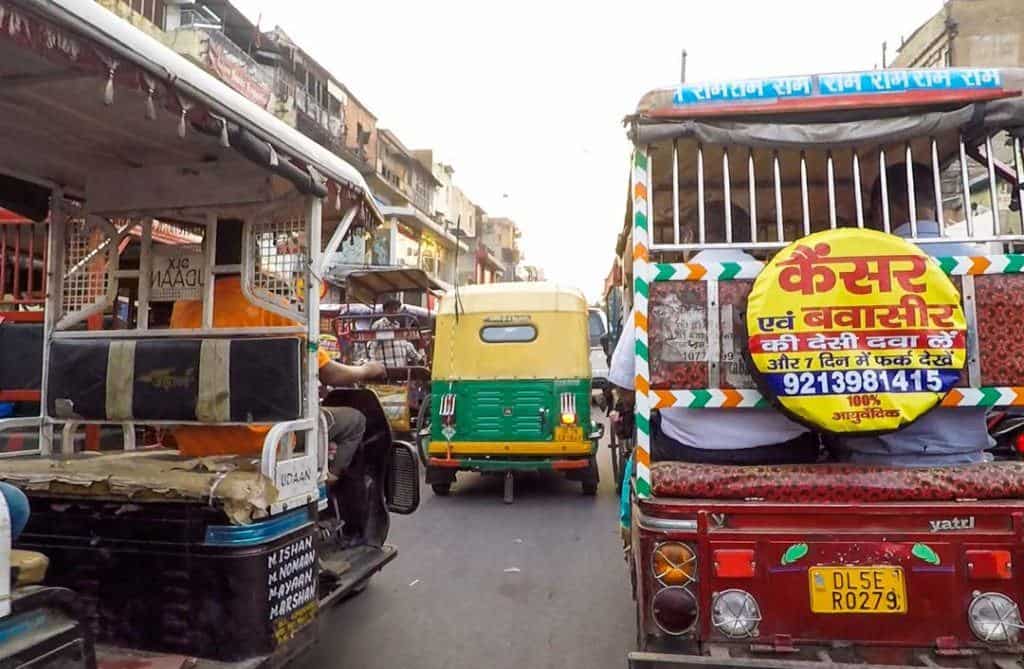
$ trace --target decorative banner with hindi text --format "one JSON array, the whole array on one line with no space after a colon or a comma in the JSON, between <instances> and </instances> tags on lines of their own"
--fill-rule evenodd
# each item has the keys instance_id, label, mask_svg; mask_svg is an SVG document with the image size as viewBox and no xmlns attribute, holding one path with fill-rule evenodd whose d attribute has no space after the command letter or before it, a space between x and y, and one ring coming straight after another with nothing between
<instances>
[{"instance_id":1,"label":"decorative banner with hindi text","mask_svg":"<svg viewBox=\"0 0 1024 669\"><path fill-rule=\"evenodd\" d=\"M966 327L958 290L935 262L917 247L897 237L872 230L844 228L813 234L783 249L765 267L756 280L748 300L747 323L749 350L763 389L788 413L808 425L833 433L882 432L898 429L929 411L959 381L966 357Z\"/></svg>"}]
</instances>

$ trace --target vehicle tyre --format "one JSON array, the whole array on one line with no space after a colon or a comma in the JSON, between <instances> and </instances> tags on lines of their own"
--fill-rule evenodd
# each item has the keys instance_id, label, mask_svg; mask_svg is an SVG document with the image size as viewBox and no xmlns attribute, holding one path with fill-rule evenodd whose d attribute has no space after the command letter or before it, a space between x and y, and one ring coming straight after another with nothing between
<instances>
[{"instance_id":1,"label":"vehicle tyre","mask_svg":"<svg viewBox=\"0 0 1024 669\"><path fill-rule=\"evenodd\" d=\"M430 425L431 415L431 395L427 394L422 400L419 409L416 421L415 430L415 443L423 466L426 467L429 459L427 451L429 443L429 438L425 440L421 437L421 430Z\"/></svg>"},{"instance_id":2,"label":"vehicle tyre","mask_svg":"<svg viewBox=\"0 0 1024 669\"><path fill-rule=\"evenodd\" d=\"M448 496L450 492L451 484L449 483L435 483L431 485L433 491L435 495L440 496Z\"/></svg>"},{"instance_id":3,"label":"vehicle tyre","mask_svg":"<svg viewBox=\"0 0 1024 669\"><path fill-rule=\"evenodd\" d=\"M582 489L583 495L592 496L596 494L600 478L599 473L596 455L591 455L588 460L588 468L583 471L583 475L581 479Z\"/></svg>"}]
</instances>

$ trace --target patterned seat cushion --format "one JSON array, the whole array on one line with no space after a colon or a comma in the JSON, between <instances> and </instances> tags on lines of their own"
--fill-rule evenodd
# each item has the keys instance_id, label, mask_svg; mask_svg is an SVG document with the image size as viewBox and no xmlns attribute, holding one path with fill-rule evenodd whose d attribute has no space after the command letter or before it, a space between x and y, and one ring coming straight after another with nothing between
<instances>
[{"instance_id":1,"label":"patterned seat cushion","mask_svg":"<svg viewBox=\"0 0 1024 669\"><path fill-rule=\"evenodd\" d=\"M652 466L653 495L664 497L743 500L754 499L783 502L822 503L925 501L945 501L961 499L991 499L1024 498L1024 462L996 462L954 467L906 468L835 464L767 466L729 466L659 461Z\"/></svg>"}]
</instances>

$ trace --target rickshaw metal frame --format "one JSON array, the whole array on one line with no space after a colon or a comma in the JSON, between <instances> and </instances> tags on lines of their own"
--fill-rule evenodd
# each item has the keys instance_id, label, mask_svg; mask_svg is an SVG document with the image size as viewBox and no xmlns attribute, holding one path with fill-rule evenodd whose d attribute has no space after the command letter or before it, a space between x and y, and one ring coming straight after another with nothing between
<instances>
[{"instance_id":1,"label":"rickshaw metal frame","mask_svg":"<svg viewBox=\"0 0 1024 669\"><path fill-rule=\"evenodd\" d=\"M359 410L368 419L368 436L379 446L366 464L373 496L364 533L367 545L351 549L318 533L341 531L342 519L320 513L336 495L322 494L328 463L326 422L319 409L317 352L320 286L325 257L335 251L352 226L371 228L383 220L368 186L356 168L92 0L0 0L0 47L8 76L20 80L5 93L0 125L0 173L22 180L8 192L14 209L50 214L43 354L41 416L0 420L0 430L38 428L41 445L8 462L6 480L15 479L14 469L73 468L88 458L54 457L54 434L61 436L61 455L73 451L72 433L81 425L120 425L126 450L134 449L135 426L265 426L269 430L253 448L256 465L231 463L225 472L190 470L169 482L164 468L147 480L134 460L120 480L126 487L55 489L54 478L29 489L34 505L92 509L102 517L122 492L132 499L132 519L110 516L96 522L150 523L162 514L182 514L197 529L196 535L139 539L144 548L97 547L102 529L75 559L62 561L56 579L73 583L81 566L125 583L113 563L151 564L158 552L193 556L197 545L245 561L250 586L268 588L262 605L253 609L251 597L216 603L256 620L236 637L197 636L174 628L175 644L163 642L164 620L136 629L148 636L143 640L104 630L110 642L171 652L171 647L226 661L199 660L198 666L279 666L309 645L317 633L309 612L359 586L396 555L385 543L390 513L411 513L419 503L418 464L410 446L393 439L375 398L361 389L337 391L336 402ZM129 350L139 340L216 340L209 373L218 375L216 412L192 412L187 396L211 387L186 380L185 410L166 413L152 408L166 396L133 405L133 362L128 354L100 383L113 391L94 408L82 409L52 392L55 344L74 346L92 340ZM295 387L286 389L285 409L265 412L263 421L246 422L247 409L231 413L231 381L223 345L230 339L266 339L288 337L281 358ZM201 287L190 279L188 291L159 295L164 304L197 297L197 329L159 328L149 314L155 244L180 244L155 234L156 219L199 232L203 251L183 251L200 271ZM214 279L223 274L242 274L243 302L297 322L290 327L214 328ZM242 219L246 251L237 265L217 265L215 236L222 219ZM119 291L138 297L138 321L128 329L75 329L116 305ZM75 539L79 526L54 530L38 510L21 544L41 543L60 554L68 545L46 542L58 535ZM184 561L186 591L208 576L229 563L206 555ZM260 540L232 553L232 546L207 542L210 521L237 537L251 530ZM275 561L301 546L307 562L278 588ZM277 231L281 206L290 207L285 244L263 248L264 233ZM306 521L269 541L263 534L287 510ZM120 264L120 253L137 238L139 269ZM223 480L236 472L253 482L228 495ZM141 579L128 578L149 607L150 571ZM123 597L106 600L118 616L137 601ZM153 451L173 468L189 457ZM312 579L298 591L284 591L297 577ZM336 224L326 245L321 238L322 226ZM294 448L293 435L305 436L304 452ZM166 415L197 420L152 420ZM0 564L9 557L0 544Z\"/></svg>"},{"instance_id":2,"label":"rickshaw metal frame","mask_svg":"<svg viewBox=\"0 0 1024 669\"><path fill-rule=\"evenodd\" d=\"M238 337L302 336L313 342L319 335L319 319L304 316L318 311L319 290L306 291L303 309L285 308L255 291L250 281L243 281L243 291L251 303L301 323L293 328L213 328L213 280L218 274L241 272L251 278L255 260L249 244L241 266L217 266L214 259L217 213L245 211L263 220L282 206L296 206L305 228L302 274L307 286L319 286L326 258L337 248L358 216L364 225L381 217L365 183L355 170L293 129L255 112L251 102L192 65L186 68L149 43L149 39L93 3L83 1L62 7L48 0L8 0L1 8L10 20L44 22L61 41L58 46L79 49L91 39L99 58L124 66L111 65L105 94L109 102L119 90L149 86L150 101L156 88L162 94L157 111L180 111L179 138L187 134L189 120L197 137L204 137L206 121L218 128L220 144L242 168L234 182L209 181L220 165L197 168L195 174L208 178L185 196L178 168L155 167L88 173L88 183L64 185L28 170L1 166L4 173L51 190L51 221L47 245L48 285L44 323L43 369L48 369L51 343L58 340L200 337L214 339ZM70 330L72 326L108 309L114 302L119 280L138 279L152 269L153 219L163 216L206 230L202 327L188 330L152 329L149 323L149 284L139 280L139 316L136 328L113 331ZM317 471L316 482L325 477L325 434L319 434L316 352L310 347L303 363L303 418L273 426L264 443L261 471L278 485L283 462L277 458L277 441L289 433L306 432L308 447L300 460ZM89 302L64 312L65 254L69 224L78 220L101 231L102 239L71 271L82 271L85 263L101 259L106 289ZM117 423L109 420L65 420L50 415L44 403L40 418L0 420L0 430L39 426L39 455L50 455L55 429L63 433L61 452L73 450L71 437L77 426ZM122 270L118 265L120 243L137 227L141 248L139 270ZM341 220L323 251L320 237L323 202L333 191ZM318 496L315 481L302 490L284 490L272 513ZM120 421L128 451L134 448L135 425L181 425L183 421ZM260 179L279 179L293 194L282 198L268 190L246 192ZM170 179L158 193L136 189L146 178ZM69 51L53 57L66 66L81 67ZM47 398L48 374L43 373L41 396ZM130 221L120 229L111 224L112 217ZM246 226L246 239L251 240L255 227L251 221ZM22 34L12 28L9 35L12 40ZM342 211L342 193L349 202Z\"/></svg>"},{"instance_id":3,"label":"rickshaw metal frame","mask_svg":"<svg viewBox=\"0 0 1024 669\"><path fill-rule=\"evenodd\" d=\"M754 129L777 118L783 123L807 104L779 101L765 109L749 108L736 124L715 123L715 118L736 115L737 110L725 104L681 109L660 105L659 93L651 93L641 104L641 111L632 118L631 136L636 145L631 162L630 193L634 271L633 316L636 332L636 410L637 434L635 453L636 492L641 499L650 498L650 419L652 410L673 407L702 408L753 408L767 406L767 401L757 389L719 389L718 340L718 281L755 278L763 267L763 262L658 263L657 254L712 250L775 251L789 244L783 233L783 182L779 149L799 150L799 195L803 236L811 232L806 146L791 139L780 145ZM1024 204L1024 124L997 123L1009 113L1001 108L994 121L968 136L959 127L979 114L973 107L966 112L935 113L927 120L884 135L884 128L875 128L882 197L883 230L892 233L888 207L886 143L901 143L910 193L914 193L912 142L921 140L912 131L919 126L958 131L954 161L958 161L967 232L966 239L941 237L946 230L940 205L936 207L940 237L918 236L915 201L910 195L910 242L924 246L953 241L1011 244L1024 243L1024 205L1018 205L1020 233L1000 234L995 178L1013 175L1015 200ZM708 388L701 390L651 388L648 298L655 281L705 281L707 288L708 328ZM949 275L962 277L968 330L968 375L971 388L960 389L955 406L992 405L1024 404L1024 394L1007 387L981 388L974 298L974 275L986 273L1020 272L1024 267L1024 254L1007 253L976 258L961 256L940 257L935 260ZM838 228L836 211L837 185L832 146L851 150L857 227L865 227L865 214L861 178L861 155L855 138L811 145L826 154L828 229ZM681 235L679 148L680 137L696 142L697 240L686 242ZM671 147L672 242L654 241L655 217L654 148ZM716 184L723 197L726 242L707 241L706 224L707 180L704 146L721 147L723 180ZM733 147L745 152L751 240L733 241L730 151ZM993 215L993 234L975 234L968 179L968 156L981 163L987 172ZM758 240L756 155L764 156L769 151L777 240ZM1018 104L1020 90L1003 88L941 98L943 103L989 102L1007 107ZM1014 170L996 164L991 137L1002 129L1011 134ZM940 174L942 169L936 131L927 137L928 160L938 203L943 203ZM898 102L910 108L935 103L926 90L901 97ZM999 70L978 69L965 71L1001 81ZM885 76L913 76L909 71L886 71ZM807 78L809 87L833 74ZM1024 73L1017 71L1013 84L1024 85ZM893 97L882 96L889 107L895 104ZM736 139L749 132L748 144Z\"/></svg>"},{"instance_id":4,"label":"rickshaw metal frame","mask_svg":"<svg viewBox=\"0 0 1024 669\"><path fill-rule=\"evenodd\" d=\"M658 255L719 248L770 252L788 244L783 227L783 189L789 187L800 237L812 232L810 187L828 190L814 208L819 230L840 227L836 195L842 166L826 141L791 148L793 181L783 182L782 153L766 140L778 124L835 124L858 119L871 123L885 106L896 105L911 121L915 113L930 117L916 128L939 122L941 114L949 113L957 145L943 145L927 132L873 145L870 151L850 150L854 213L846 227L867 227L860 166L879 170L883 204L887 199L886 167L906 161L909 193L914 193L911 141L926 152L938 209L943 201L939 172L944 158L961 166L960 183L967 237L941 237L951 223L937 212L940 238L921 236L916 213L910 214L908 240L923 245L947 242L997 242L1006 246L1024 243L1024 211L1017 232L1007 232L994 212L992 235L979 230L971 211L968 157L984 167L993 209L997 209L995 178L1009 179L1017 204L1024 193L1024 156L1021 152L1024 107L1017 84L1006 90L956 95L886 93L874 96L868 105L862 97L702 105L671 109L663 103L669 94L661 90L645 97L634 123L626 234L632 233L632 248L622 249L634 263L632 316L636 331L636 405L635 494L631 499L632 525L626 548L637 605L638 651L628 654L630 667L793 669L800 667L879 666L1020 666L1020 640L1009 637L1004 645L984 643L964 616L949 624L935 624L948 612L921 605L940 586L913 578L931 567L909 567L906 594L919 604L903 625L914 631L883 633L887 621L875 616L825 616L793 605L793 587L805 588L810 565L907 565L890 547L932 541L948 550L940 568L954 575L941 585L965 604L986 587L970 583L962 550L995 546L1015 554L1020 546L1021 499L1007 492L966 484L966 491L984 499L914 495L915 486L904 480L895 488L898 501L852 500L842 481L828 488L823 502L802 488L787 497L787 483L775 483L756 468L744 471L771 493L714 487L742 468L725 465L706 466L721 477L702 489L702 464L662 463L672 473L658 479L657 497L651 479L651 411L668 407L725 408L768 406L759 390L718 386L717 332L719 282L756 278L763 262L669 262ZM708 318L707 387L668 388L663 376L654 384L649 334L656 286L667 281L705 282L704 305ZM941 269L960 280L968 328L967 383L945 397L944 406L1000 406L1024 403L1024 387L981 387L975 278L985 274L1020 274L1024 268L1024 253L980 255L933 258ZM671 637L654 617L654 596L660 589L644 562L653 546L666 541L685 543L699 556L699 593L694 600L695 631L685 638ZM759 600L765 617L745 640L733 639L708 620L715 594L735 584ZM722 146L723 173L728 174L728 160L740 155L745 165L748 208L752 223L749 241L732 238L729 178L708 185L704 158ZM673 205L670 234L655 238L655 159L671 151L672 166L662 160L659 175L671 169ZM717 575L716 549L742 546L754 555L746 581L722 581L735 575ZM727 242L707 239L704 205L708 190L723 190ZM696 242L683 237L679 202L681 185L698 191ZM956 104L973 105L981 101L991 105L997 120L971 135L952 122L985 119L985 109L955 110ZM996 162L991 137L999 131L1010 133L1015 165L1012 171ZM971 515L971 529L938 536L929 519L962 516ZM694 144L696 181L680 179L680 142L685 137ZM780 555L785 546L811 546L811 561L792 568ZM881 71L871 77L950 77L944 72ZM779 477L800 469L817 490L819 464L802 468L778 467ZM824 178L811 182L808 157L816 150L824 156L817 166ZM757 165L768 169L763 199L756 196ZM999 590L1019 602L1018 573ZM774 242L758 238L758 223L768 223L778 232ZM754 139L758 124L765 131L754 149L738 139L746 129ZM760 203L775 204L776 220L758 220ZM895 232L887 206L881 209L883 231ZM974 514L998 519L974 529ZM1008 463L1007 477L1019 476L1019 463ZM1024 70L1006 73L1015 82L1024 82ZM809 87L828 75L806 78ZM933 115L926 105L946 105ZM868 469L868 476L881 476L881 469Z\"/></svg>"}]
</instances>

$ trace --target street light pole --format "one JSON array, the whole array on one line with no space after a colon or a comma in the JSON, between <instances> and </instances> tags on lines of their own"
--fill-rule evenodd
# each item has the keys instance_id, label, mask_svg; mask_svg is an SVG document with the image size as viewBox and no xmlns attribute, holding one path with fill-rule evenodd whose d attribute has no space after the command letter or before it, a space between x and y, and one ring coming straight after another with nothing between
<instances>
[{"instance_id":1,"label":"street light pole","mask_svg":"<svg viewBox=\"0 0 1024 669\"><path fill-rule=\"evenodd\" d=\"M684 48L681 52L681 69L680 82L685 84L686 78L687 51Z\"/></svg>"}]
</instances>

